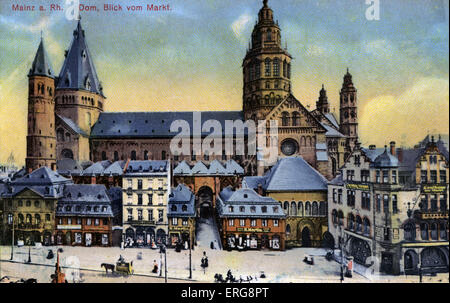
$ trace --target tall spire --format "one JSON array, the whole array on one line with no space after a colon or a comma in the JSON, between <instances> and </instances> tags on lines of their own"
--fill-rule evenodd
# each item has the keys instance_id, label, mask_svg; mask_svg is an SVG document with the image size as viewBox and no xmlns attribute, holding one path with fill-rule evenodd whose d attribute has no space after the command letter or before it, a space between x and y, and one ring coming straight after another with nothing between
<instances>
[{"instance_id":1,"label":"tall spire","mask_svg":"<svg viewBox=\"0 0 450 303\"><path fill-rule=\"evenodd\" d=\"M73 33L73 39L59 76L59 81L57 85L57 89L78 89L90 91L98 94L103 95L102 88L96 72L96 70L86 42L85 37L85 33L81 24L81 18L80 16L77 25L77 26Z\"/></svg>"},{"instance_id":2,"label":"tall spire","mask_svg":"<svg viewBox=\"0 0 450 303\"><path fill-rule=\"evenodd\" d=\"M42 36L42 31L41 33L41 40L33 62L32 67L29 72L28 76L45 76L49 77L54 78L54 77L50 62L47 55L44 45L44 40Z\"/></svg>"},{"instance_id":3,"label":"tall spire","mask_svg":"<svg viewBox=\"0 0 450 303\"><path fill-rule=\"evenodd\" d=\"M316 106L317 110L318 110L325 114L328 113L329 113L329 105L328 100L327 93L324 87L324 84L322 84L322 88L320 91L320 93L318 101L316 102Z\"/></svg>"}]
</instances>

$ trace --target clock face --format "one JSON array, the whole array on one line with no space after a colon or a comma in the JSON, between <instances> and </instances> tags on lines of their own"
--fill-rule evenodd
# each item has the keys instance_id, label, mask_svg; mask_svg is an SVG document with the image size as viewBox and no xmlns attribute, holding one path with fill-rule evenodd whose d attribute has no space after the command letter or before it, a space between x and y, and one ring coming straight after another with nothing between
<instances>
[{"instance_id":1,"label":"clock face","mask_svg":"<svg viewBox=\"0 0 450 303\"><path fill-rule=\"evenodd\" d=\"M281 149L282 153L286 156L290 156L294 155L297 151L297 143L293 140L288 139L282 143Z\"/></svg>"}]
</instances>

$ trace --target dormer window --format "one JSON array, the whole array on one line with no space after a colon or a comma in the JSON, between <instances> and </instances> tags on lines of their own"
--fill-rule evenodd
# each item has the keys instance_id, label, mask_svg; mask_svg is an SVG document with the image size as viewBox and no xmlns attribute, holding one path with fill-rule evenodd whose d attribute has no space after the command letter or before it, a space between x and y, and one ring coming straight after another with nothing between
<instances>
[{"instance_id":1,"label":"dormer window","mask_svg":"<svg viewBox=\"0 0 450 303\"><path fill-rule=\"evenodd\" d=\"M78 198L82 197L82 193L80 191L78 194Z\"/></svg>"},{"instance_id":2,"label":"dormer window","mask_svg":"<svg viewBox=\"0 0 450 303\"><path fill-rule=\"evenodd\" d=\"M89 77L90 76L86 76L85 81L85 88L88 90L92 89L91 88L91 83Z\"/></svg>"},{"instance_id":3,"label":"dormer window","mask_svg":"<svg viewBox=\"0 0 450 303\"><path fill-rule=\"evenodd\" d=\"M182 209L183 212L187 212L187 207L188 206L184 205L183 204Z\"/></svg>"},{"instance_id":4,"label":"dormer window","mask_svg":"<svg viewBox=\"0 0 450 303\"><path fill-rule=\"evenodd\" d=\"M82 49L81 56L83 59L84 60L86 60L87 54L86 56L86 52L87 51L83 50Z\"/></svg>"}]
</instances>

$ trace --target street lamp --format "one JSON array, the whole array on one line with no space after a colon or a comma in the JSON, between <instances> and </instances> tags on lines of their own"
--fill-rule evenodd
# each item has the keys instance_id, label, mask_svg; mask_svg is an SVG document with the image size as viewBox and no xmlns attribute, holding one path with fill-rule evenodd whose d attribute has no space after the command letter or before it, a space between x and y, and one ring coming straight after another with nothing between
<instances>
[{"instance_id":1,"label":"street lamp","mask_svg":"<svg viewBox=\"0 0 450 303\"><path fill-rule=\"evenodd\" d=\"M190 238L189 241L189 279L192 279L192 238Z\"/></svg>"},{"instance_id":2,"label":"street lamp","mask_svg":"<svg viewBox=\"0 0 450 303\"><path fill-rule=\"evenodd\" d=\"M8 217L8 223L12 225L12 232L11 249L11 256L10 260L12 261L13 260L14 244L14 216L11 214L9 214Z\"/></svg>"},{"instance_id":3,"label":"street lamp","mask_svg":"<svg viewBox=\"0 0 450 303\"><path fill-rule=\"evenodd\" d=\"M343 229L341 223L342 222L339 222L340 232L340 239L339 244L340 242L341 258L341 265L340 270L341 270L340 274L340 278L341 284L344 280L344 251L343 246L344 242L343 233Z\"/></svg>"},{"instance_id":4,"label":"street lamp","mask_svg":"<svg viewBox=\"0 0 450 303\"><path fill-rule=\"evenodd\" d=\"M167 255L166 250L167 252L166 245L163 243L161 243L160 246L160 264L162 264L162 255L164 252L164 261L165 279L165 283L167 283ZM160 270L160 278L162 275L162 267Z\"/></svg>"}]
</instances>

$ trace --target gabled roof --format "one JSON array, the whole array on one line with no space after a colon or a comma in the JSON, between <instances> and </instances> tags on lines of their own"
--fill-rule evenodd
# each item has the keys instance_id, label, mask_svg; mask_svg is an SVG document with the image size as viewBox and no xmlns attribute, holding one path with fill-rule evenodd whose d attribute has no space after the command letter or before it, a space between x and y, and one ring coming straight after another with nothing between
<instances>
[{"instance_id":1,"label":"gabled roof","mask_svg":"<svg viewBox=\"0 0 450 303\"><path fill-rule=\"evenodd\" d=\"M258 194L252 189L246 188L239 189L235 191L230 187L226 187L219 195L219 198L217 202L217 208L220 217L250 217L285 218L285 214L277 201L270 197L265 197Z\"/></svg>"},{"instance_id":2,"label":"gabled roof","mask_svg":"<svg viewBox=\"0 0 450 303\"><path fill-rule=\"evenodd\" d=\"M12 182L13 185L38 185L42 186L58 184L71 182L71 180L63 177L56 172L52 171L49 167L42 167L19 179Z\"/></svg>"},{"instance_id":3,"label":"gabled roof","mask_svg":"<svg viewBox=\"0 0 450 303\"><path fill-rule=\"evenodd\" d=\"M65 186L63 197L58 200L58 207L56 211L56 216L67 216L74 215L81 216L104 217L112 217L113 215L110 197L108 196L105 185L71 184ZM71 206L70 210L66 210L66 206ZM76 206L81 207L77 210ZM91 206L90 210L87 208Z\"/></svg>"},{"instance_id":4,"label":"gabled roof","mask_svg":"<svg viewBox=\"0 0 450 303\"><path fill-rule=\"evenodd\" d=\"M83 171L83 175L87 176L100 175L104 174L105 169L109 167L112 163L108 160L103 161L97 162L87 168Z\"/></svg>"},{"instance_id":5,"label":"gabled roof","mask_svg":"<svg viewBox=\"0 0 450 303\"><path fill-rule=\"evenodd\" d=\"M100 114L99 118L93 127L91 133L91 138L171 138L179 134L179 131L170 133L170 129L173 122L180 120L187 123L192 134L193 130L194 120L194 112L127 112L117 113L105 112ZM239 111L220 111L218 112L200 112L202 121L195 121L195 123L205 122L209 120L216 120L220 122L222 129L222 135L230 135L226 132L225 121L233 121L237 120L244 121L243 113ZM202 132L202 136L210 135L211 131L206 132ZM233 130L233 134L243 134L234 130ZM248 133L246 129L244 134Z\"/></svg>"},{"instance_id":6,"label":"gabled roof","mask_svg":"<svg viewBox=\"0 0 450 303\"><path fill-rule=\"evenodd\" d=\"M326 130L326 137L345 137L344 135L334 128L324 123L321 123L321 124Z\"/></svg>"},{"instance_id":7,"label":"gabled roof","mask_svg":"<svg viewBox=\"0 0 450 303\"><path fill-rule=\"evenodd\" d=\"M335 128L339 129L339 123L338 123L336 118L334 114L332 113L328 113L324 114L324 115L328 120L329 121L332 123Z\"/></svg>"},{"instance_id":8,"label":"gabled roof","mask_svg":"<svg viewBox=\"0 0 450 303\"><path fill-rule=\"evenodd\" d=\"M267 174L261 178L247 177L244 178L246 184L254 186L255 185L261 184L264 190L273 192L288 191L326 191L328 181L316 170L312 167L301 157L289 157L285 158L279 159L275 166L273 166Z\"/></svg>"},{"instance_id":9,"label":"gabled roof","mask_svg":"<svg viewBox=\"0 0 450 303\"><path fill-rule=\"evenodd\" d=\"M41 41L38 48L36 55L29 73L28 76L44 76L54 78L54 76L48 56L45 49L44 44L43 38L41 38Z\"/></svg>"},{"instance_id":10,"label":"gabled roof","mask_svg":"<svg viewBox=\"0 0 450 303\"><path fill-rule=\"evenodd\" d=\"M206 164L201 161L196 162L192 168L186 161L183 161L176 166L173 171L174 175L194 175L215 176L219 175L223 176L236 175L244 175L244 170L236 161L232 160L228 160L227 162L223 163L217 160L213 160L209 165Z\"/></svg>"},{"instance_id":11,"label":"gabled roof","mask_svg":"<svg viewBox=\"0 0 450 303\"><path fill-rule=\"evenodd\" d=\"M126 164L126 161L122 161L117 161L113 163L103 171L103 174L106 176L113 175L123 175L123 171Z\"/></svg>"},{"instance_id":12,"label":"gabled roof","mask_svg":"<svg viewBox=\"0 0 450 303\"><path fill-rule=\"evenodd\" d=\"M66 126L75 133L81 135L85 137L88 137L88 134L79 127L74 121L69 118L61 116L57 114L56 117Z\"/></svg>"},{"instance_id":13,"label":"gabled roof","mask_svg":"<svg viewBox=\"0 0 450 303\"><path fill-rule=\"evenodd\" d=\"M165 174L167 173L169 168L168 163L168 161L160 160L145 160L143 161L130 161L127 166L125 175L146 174Z\"/></svg>"},{"instance_id":14,"label":"gabled roof","mask_svg":"<svg viewBox=\"0 0 450 303\"><path fill-rule=\"evenodd\" d=\"M73 39L60 73L58 82L57 89L80 89L103 95L102 88L96 72L94 64L85 39L85 33L81 26L81 22L79 20L77 27L73 33Z\"/></svg>"},{"instance_id":15,"label":"gabled roof","mask_svg":"<svg viewBox=\"0 0 450 303\"><path fill-rule=\"evenodd\" d=\"M184 185L180 184L175 188L173 188L169 197L168 217L193 217L196 215L195 204L195 197L188 187ZM183 210L183 206L187 207Z\"/></svg>"}]
</instances>

